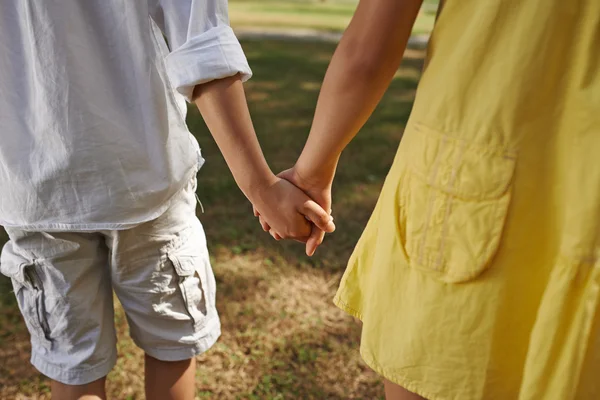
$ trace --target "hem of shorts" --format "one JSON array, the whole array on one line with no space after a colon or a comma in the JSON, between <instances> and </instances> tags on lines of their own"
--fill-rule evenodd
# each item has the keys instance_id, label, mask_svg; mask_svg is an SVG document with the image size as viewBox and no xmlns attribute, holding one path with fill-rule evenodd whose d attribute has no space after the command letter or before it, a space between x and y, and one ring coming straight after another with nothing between
<instances>
[{"instance_id":1,"label":"hem of shorts","mask_svg":"<svg viewBox=\"0 0 600 400\"><path fill-rule=\"evenodd\" d=\"M107 376L116 364L117 360L116 354L110 356L110 358L100 364L93 367L82 369L76 369L65 370L42 359L34 353L32 353L30 362L39 372L51 379L60 383L70 385L84 385L95 381Z\"/></svg>"},{"instance_id":2,"label":"hem of shorts","mask_svg":"<svg viewBox=\"0 0 600 400\"><path fill-rule=\"evenodd\" d=\"M71 232L85 232L114 231L127 230L158 218L166 212L172 204L175 198L190 180L199 173L199 166L195 166L182 182L179 188L174 192L172 196L153 212L145 217L137 221L125 223L105 223L73 224L53 223L45 224L28 224L22 225L6 223L0 219L0 226L7 228L27 231L62 232L68 231Z\"/></svg>"},{"instance_id":3,"label":"hem of shorts","mask_svg":"<svg viewBox=\"0 0 600 400\"><path fill-rule=\"evenodd\" d=\"M371 354L367 354L361 345L359 352L364 362L375 372L387 380L400 386L403 388L428 400L449 400L449 398L441 397L430 393L422 387L422 383L407 378L401 375L392 373L380 365L375 358ZM333 301L336 306L348 314L360 320L364 323L362 313L356 310L345 302L341 297L343 297L337 293Z\"/></svg>"},{"instance_id":4,"label":"hem of shorts","mask_svg":"<svg viewBox=\"0 0 600 400\"><path fill-rule=\"evenodd\" d=\"M221 335L221 328L219 322L215 327L209 330L202 338L198 339L195 345L186 347L182 346L179 348L146 348L136 341L134 341L146 354L158 360L163 361L172 362L186 360L202 354L206 352L215 345Z\"/></svg>"}]
</instances>

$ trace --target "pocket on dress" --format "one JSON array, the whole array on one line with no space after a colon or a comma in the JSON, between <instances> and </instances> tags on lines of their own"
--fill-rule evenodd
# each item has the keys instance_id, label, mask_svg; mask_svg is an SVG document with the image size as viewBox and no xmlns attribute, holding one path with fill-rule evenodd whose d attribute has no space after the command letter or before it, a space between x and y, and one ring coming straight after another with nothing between
<instances>
[{"instance_id":1,"label":"pocket on dress","mask_svg":"<svg viewBox=\"0 0 600 400\"><path fill-rule=\"evenodd\" d=\"M415 123L407 128L402 145L404 149L401 162L406 170L399 188L400 213L403 243L411 266L433 274L443 281L451 283L465 282L477 277L489 266L499 247L510 202L513 177L516 163L516 152L484 146L451 136Z\"/></svg>"},{"instance_id":2,"label":"pocket on dress","mask_svg":"<svg viewBox=\"0 0 600 400\"><path fill-rule=\"evenodd\" d=\"M33 341L40 343L42 346L49 349L51 345L51 329L47 320L48 311L46 305L46 296L42 282L36 270L37 266L35 263L18 263L6 262L3 260L1 267L1 273L10 278L11 278L15 295L20 309Z\"/></svg>"}]
</instances>

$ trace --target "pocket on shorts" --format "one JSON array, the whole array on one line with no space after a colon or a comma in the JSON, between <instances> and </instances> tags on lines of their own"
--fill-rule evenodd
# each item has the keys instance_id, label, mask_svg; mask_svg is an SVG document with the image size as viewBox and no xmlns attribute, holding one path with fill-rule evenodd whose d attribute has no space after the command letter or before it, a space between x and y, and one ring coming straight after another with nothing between
<instances>
[{"instance_id":1,"label":"pocket on shorts","mask_svg":"<svg viewBox=\"0 0 600 400\"><path fill-rule=\"evenodd\" d=\"M177 286L184 304L185 310L193 322L196 328L202 328L211 318L215 313L215 279L210 264L208 253L202 242L195 243L190 237L181 247L169 252L167 256L169 261L178 280Z\"/></svg>"},{"instance_id":2,"label":"pocket on shorts","mask_svg":"<svg viewBox=\"0 0 600 400\"><path fill-rule=\"evenodd\" d=\"M47 306L49 301L46 296L43 284L37 271L38 266L35 262L29 263L15 263L2 261L0 272L11 279L18 304L32 338L33 341L41 343L43 347L50 348L52 331L47 317L49 311ZM59 302L56 298L51 308L54 309L60 306Z\"/></svg>"},{"instance_id":3,"label":"pocket on shorts","mask_svg":"<svg viewBox=\"0 0 600 400\"><path fill-rule=\"evenodd\" d=\"M433 274L443 281L451 283L465 282L474 279L487 269L499 248L511 198L513 175L516 163L516 153L474 144L463 139L453 137L421 125L408 126L403 141L404 150L401 162L405 169L399 188L400 222L405 250L411 266Z\"/></svg>"}]
</instances>

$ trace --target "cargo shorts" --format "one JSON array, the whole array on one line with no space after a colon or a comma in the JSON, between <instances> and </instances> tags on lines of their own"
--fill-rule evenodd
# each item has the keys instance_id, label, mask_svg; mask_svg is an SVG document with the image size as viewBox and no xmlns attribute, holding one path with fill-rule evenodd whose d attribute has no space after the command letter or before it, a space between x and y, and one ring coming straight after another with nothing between
<instances>
[{"instance_id":1,"label":"cargo shorts","mask_svg":"<svg viewBox=\"0 0 600 400\"><path fill-rule=\"evenodd\" d=\"M196 215L195 179L171 200L170 208L159 218L127 230L88 232L33 232L11 228L7 230L10 240L3 249L0 264L0 272L11 279L19 307L31 336L32 351L31 362L41 373L61 383L75 385L85 384L106 376L115 364L117 356L114 316L113 291L117 296L125 312L133 341L150 356L163 361L178 361L191 358L209 349L220 337L220 324L215 304L216 283L211 267L203 228Z\"/></svg>"}]
</instances>

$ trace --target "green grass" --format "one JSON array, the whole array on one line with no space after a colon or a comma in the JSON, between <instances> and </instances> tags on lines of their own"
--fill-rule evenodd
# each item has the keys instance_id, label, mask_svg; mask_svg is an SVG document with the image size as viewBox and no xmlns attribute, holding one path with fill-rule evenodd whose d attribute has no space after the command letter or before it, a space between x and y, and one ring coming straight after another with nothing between
<instances>
[{"instance_id":1,"label":"green grass","mask_svg":"<svg viewBox=\"0 0 600 400\"><path fill-rule=\"evenodd\" d=\"M331 302L346 262L373 208L400 139L402 130L410 111L422 63L423 52L410 51L384 100L362 132L344 153L334 188L334 211L338 230L327 239L314 258L305 257L302 246L296 243L277 243L261 230L251 212L251 206L236 187L223 159L197 111L190 109L189 124L200 143L207 163L199 175L199 195L207 212L200 216L206 230L218 284L218 305L223 325L223 337L213 349L198 359L197 399L378 399L384 396L380 379L361 362L358 353L360 325L334 307ZM250 41L242 43L256 75L246 86L254 122L266 155L273 169L279 171L292 165L301 150L309 129L320 84L334 48L332 44L276 41ZM48 398L48 381L35 372L28 362L29 350L28 337L5 278L0 280L0 398ZM143 399L142 354L128 338L126 319L117 306L116 324L120 340L118 364L109 376L110 399Z\"/></svg>"},{"instance_id":2,"label":"green grass","mask_svg":"<svg viewBox=\"0 0 600 400\"><path fill-rule=\"evenodd\" d=\"M234 28L273 29L312 29L326 31L341 32L346 28L357 6L357 1L349 0L328 0L324 1L314 0L285 0L281 1L265 0L231 0L230 7L231 24ZM415 24L414 33L421 34L429 33L433 26L438 0L426 0Z\"/></svg>"}]
</instances>

